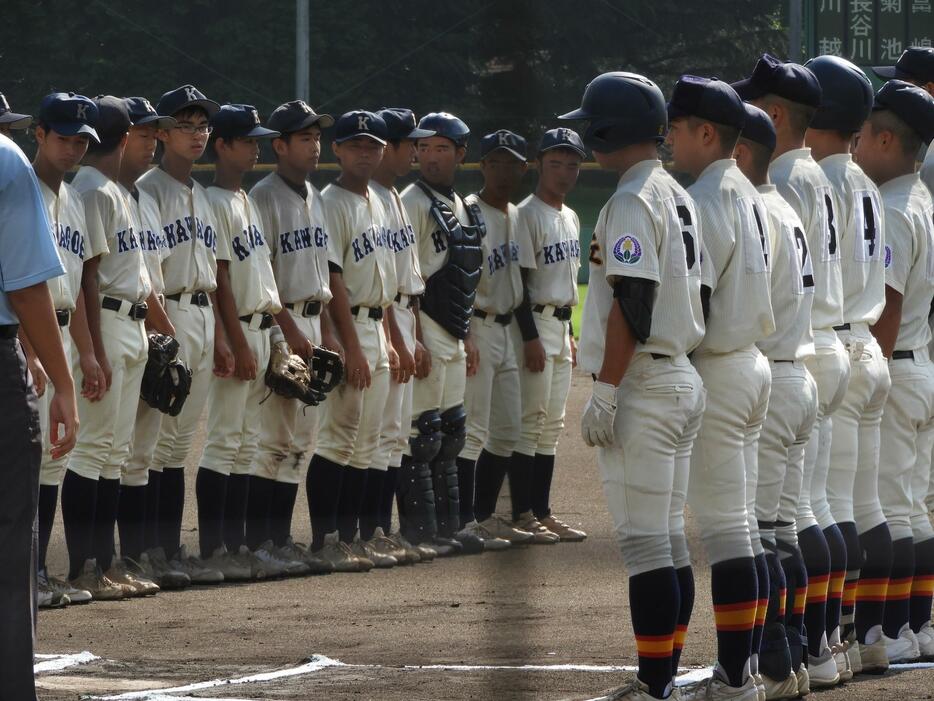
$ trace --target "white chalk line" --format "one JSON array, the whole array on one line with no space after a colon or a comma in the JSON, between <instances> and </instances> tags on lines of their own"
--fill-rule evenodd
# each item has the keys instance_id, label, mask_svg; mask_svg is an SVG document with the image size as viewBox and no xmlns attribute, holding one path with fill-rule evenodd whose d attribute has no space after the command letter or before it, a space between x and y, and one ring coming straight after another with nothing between
<instances>
[{"instance_id":1,"label":"white chalk line","mask_svg":"<svg viewBox=\"0 0 934 701\"><path fill-rule=\"evenodd\" d=\"M38 674L57 671L80 665L87 664L100 658L87 651L71 654L34 654L34 674Z\"/></svg>"}]
</instances>

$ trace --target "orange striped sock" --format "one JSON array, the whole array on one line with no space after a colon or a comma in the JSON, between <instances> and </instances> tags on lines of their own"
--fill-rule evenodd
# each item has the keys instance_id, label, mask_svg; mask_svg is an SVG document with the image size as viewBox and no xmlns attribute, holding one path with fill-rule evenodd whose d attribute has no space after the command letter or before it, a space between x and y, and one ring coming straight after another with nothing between
<instances>
[{"instance_id":1,"label":"orange striped sock","mask_svg":"<svg viewBox=\"0 0 934 701\"><path fill-rule=\"evenodd\" d=\"M779 619L782 621L784 620L786 613L786 609L787 589L782 587L779 591L778 612Z\"/></svg>"},{"instance_id":2,"label":"orange striped sock","mask_svg":"<svg viewBox=\"0 0 934 701\"><path fill-rule=\"evenodd\" d=\"M671 633L666 635L635 635L638 656L646 658L666 658L671 656L673 649L674 637Z\"/></svg>"},{"instance_id":3,"label":"orange striped sock","mask_svg":"<svg viewBox=\"0 0 934 701\"><path fill-rule=\"evenodd\" d=\"M889 582L888 578L883 578L867 579L861 578L856 585L855 594L855 603L868 602L885 602Z\"/></svg>"},{"instance_id":4,"label":"orange striped sock","mask_svg":"<svg viewBox=\"0 0 934 701\"><path fill-rule=\"evenodd\" d=\"M794 600L792 614L798 616L803 616L807 599L808 587L804 586L805 587L796 587L794 595Z\"/></svg>"}]
</instances>

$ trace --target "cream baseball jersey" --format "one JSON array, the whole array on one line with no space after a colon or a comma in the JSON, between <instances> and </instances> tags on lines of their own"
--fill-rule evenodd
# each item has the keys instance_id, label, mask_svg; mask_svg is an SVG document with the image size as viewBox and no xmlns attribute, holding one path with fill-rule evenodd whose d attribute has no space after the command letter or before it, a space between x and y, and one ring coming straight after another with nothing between
<instances>
[{"instance_id":1,"label":"cream baseball jersey","mask_svg":"<svg viewBox=\"0 0 934 701\"><path fill-rule=\"evenodd\" d=\"M308 301L320 301L325 304L331 299L328 264L330 258L329 237L321 193L306 180L303 196L274 172L264 177L250 190L250 198L256 205L272 261L272 265L282 303L294 303Z\"/></svg>"},{"instance_id":2,"label":"cream baseball jersey","mask_svg":"<svg viewBox=\"0 0 934 701\"><path fill-rule=\"evenodd\" d=\"M757 187L766 210L771 248L771 297L775 328L774 332L756 344L770 360L801 360L815 353L811 322L811 311L814 292L814 277L804 227L795 211L781 196L772 183Z\"/></svg>"},{"instance_id":3,"label":"cream baseball jersey","mask_svg":"<svg viewBox=\"0 0 934 701\"><path fill-rule=\"evenodd\" d=\"M92 166L81 166L72 183L73 187L82 195L89 235L95 242L95 249L102 247L108 249L102 254L98 270L99 293L135 303L145 301L152 291L152 287L130 204L120 186Z\"/></svg>"},{"instance_id":4,"label":"cream baseball jersey","mask_svg":"<svg viewBox=\"0 0 934 701\"><path fill-rule=\"evenodd\" d=\"M387 215L380 199L372 189L368 187L368 197L363 197L332 182L322 192L330 244L342 270L343 281L347 289L351 306L362 306L374 308L384 308L392 302L398 288L394 263L394 253L390 241Z\"/></svg>"},{"instance_id":5,"label":"cream baseball jersey","mask_svg":"<svg viewBox=\"0 0 934 701\"><path fill-rule=\"evenodd\" d=\"M921 178L934 197L934 141L928 148L922 165L920 171Z\"/></svg>"},{"instance_id":6,"label":"cream baseball jersey","mask_svg":"<svg viewBox=\"0 0 934 701\"><path fill-rule=\"evenodd\" d=\"M580 264L580 222L576 213L566 205L559 210L547 204L532 193L518 205L518 223L516 239L518 243L520 266L529 270L526 281L530 302L534 305L574 306L579 302L577 281Z\"/></svg>"},{"instance_id":7,"label":"cream baseball jersey","mask_svg":"<svg viewBox=\"0 0 934 701\"><path fill-rule=\"evenodd\" d=\"M688 193L664 170L659 160L646 160L634 165L621 177L616 191L601 211L594 232L590 252L590 284L583 312L579 360L582 370L589 373L598 373L603 362L607 319L614 301L613 284L619 277L633 277L651 281L656 285L650 335L645 344L637 345L637 352L676 356L692 351L705 335L700 295L700 252L702 248L702 233L694 203Z\"/></svg>"},{"instance_id":8,"label":"cream baseball jersey","mask_svg":"<svg viewBox=\"0 0 934 701\"><path fill-rule=\"evenodd\" d=\"M843 318L845 323L862 323L873 325L878 319L885 305L884 238L884 215L878 188L853 160L850 154L834 154L821 160L819 164L833 187L836 198L838 227L843 293Z\"/></svg>"},{"instance_id":9,"label":"cream baseball jersey","mask_svg":"<svg viewBox=\"0 0 934 701\"><path fill-rule=\"evenodd\" d=\"M843 290L838 233L841 224L837 217L835 195L829 181L821 168L812 158L809 147L789 151L774 159L769 168L769 176L779 192L797 213L805 227L809 253L814 271L815 289L812 310L812 326L816 329L826 329L843 323Z\"/></svg>"},{"instance_id":10,"label":"cream baseball jersey","mask_svg":"<svg viewBox=\"0 0 934 701\"><path fill-rule=\"evenodd\" d=\"M47 280L54 308L61 311L74 311L80 289L84 261L96 255L91 242L87 237L84 205L81 196L67 183L61 183L58 194L54 192L39 178L41 193L51 228L50 232L60 260L65 270L65 274Z\"/></svg>"},{"instance_id":11,"label":"cream baseball jersey","mask_svg":"<svg viewBox=\"0 0 934 701\"><path fill-rule=\"evenodd\" d=\"M483 262L474 307L478 309L495 314L504 314L513 311L522 300L523 292L516 235L518 214L516 206L509 202L506 212L486 204L477 194L470 194L465 199L468 204L475 204L479 206L486 226L486 233L480 241L483 255Z\"/></svg>"},{"instance_id":12,"label":"cream baseball jersey","mask_svg":"<svg viewBox=\"0 0 934 701\"><path fill-rule=\"evenodd\" d=\"M153 291L157 294L161 294L165 291L161 265L163 259L167 253L167 248L164 236L159 223L159 212L155 200L146 192L137 188L130 192L120 184L121 191L129 202L133 224L143 254Z\"/></svg>"},{"instance_id":13,"label":"cream baseball jersey","mask_svg":"<svg viewBox=\"0 0 934 701\"><path fill-rule=\"evenodd\" d=\"M402 199L414 230L418 247L419 260L422 275L425 281L441 268L447 260L447 235L431 215L431 202L423 191L413 182L402 193ZM435 197L449 206L461 224L470 224L463 200L456 194L453 199L431 187Z\"/></svg>"},{"instance_id":14,"label":"cream baseball jersey","mask_svg":"<svg viewBox=\"0 0 934 701\"><path fill-rule=\"evenodd\" d=\"M766 337L776 329L771 307L770 274L770 244L765 207L758 192L738 168L733 159L721 159L708 165L688 191L695 203L704 235L704 248L714 277L705 337L700 343L699 350L724 353L742 349Z\"/></svg>"},{"instance_id":15,"label":"cream baseball jersey","mask_svg":"<svg viewBox=\"0 0 934 701\"><path fill-rule=\"evenodd\" d=\"M159 167L151 169L137 181L137 186L152 196L159 208L160 226L169 251L162 264L166 295L172 295L183 292L212 291L216 288L216 237L213 211L206 190L193 179L189 185L179 182Z\"/></svg>"},{"instance_id":16,"label":"cream baseball jersey","mask_svg":"<svg viewBox=\"0 0 934 701\"><path fill-rule=\"evenodd\" d=\"M400 196L395 188L387 188L373 180L370 184L372 190L379 196L387 213L391 244L395 254L395 264L399 293L411 296L421 295L425 288L419 262L417 244L414 230Z\"/></svg>"},{"instance_id":17,"label":"cream baseball jersey","mask_svg":"<svg viewBox=\"0 0 934 701\"><path fill-rule=\"evenodd\" d=\"M928 322L934 288L934 204L930 193L917 174L908 174L893 179L880 186L886 217L886 242L884 256L886 285L903 295L901 322L894 350L916 350L927 346L931 339L931 332Z\"/></svg>"},{"instance_id":18,"label":"cream baseball jersey","mask_svg":"<svg viewBox=\"0 0 934 701\"><path fill-rule=\"evenodd\" d=\"M212 185L207 192L214 210L217 239L217 260L228 260L228 271L238 316L243 316L260 312L277 313L282 309L270 260L269 248L258 225L259 221L255 207L246 192L241 189L236 192Z\"/></svg>"}]
</instances>

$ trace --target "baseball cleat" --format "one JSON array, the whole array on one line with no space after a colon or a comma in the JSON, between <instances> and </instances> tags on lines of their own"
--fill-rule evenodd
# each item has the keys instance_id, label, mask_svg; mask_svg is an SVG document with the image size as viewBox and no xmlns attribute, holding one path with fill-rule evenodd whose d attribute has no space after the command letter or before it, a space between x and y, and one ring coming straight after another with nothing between
<instances>
[{"instance_id":1,"label":"baseball cleat","mask_svg":"<svg viewBox=\"0 0 934 701\"><path fill-rule=\"evenodd\" d=\"M855 630L851 630L844 642L846 646L846 655L849 666L854 676L862 673L862 663L860 655L860 649L855 636Z\"/></svg>"},{"instance_id":2,"label":"baseball cleat","mask_svg":"<svg viewBox=\"0 0 934 701\"><path fill-rule=\"evenodd\" d=\"M339 541L338 531L325 535L323 547L313 554L330 564L334 572L365 572L372 568L372 564L369 560L365 562L352 553L349 546Z\"/></svg>"},{"instance_id":3,"label":"baseball cleat","mask_svg":"<svg viewBox=\"0 0 934 701\"><path fill-rule=\"evenodd\" d=\"M919 660L921 655L918 640L908 623L904 623L900 630L897 638L890 638L883 634L882 640L885 642L886 653L890 663L900 663L915 662Z\"/></svg>"},{"instance_id":4,"label":"baseball cleat","mask_svg":"<svg viewBox=\"0 0 934 701\"><path fill-rule=\"evenodd\" d=\"M653 696L649 693L649 687L638 679L636 679L631 682L621 687L606 692L593 701L657 701L657 698ZM678 699L677 690L673 690L671 695L666 698L670 701Z\"/></svg>"},{"instance_id":5,"label":"baseball cleat","mask_svg":"<svg viewBox=\"0 0 934 701\"><path fill-rule=\"evenodd\" d=\"M223 573L218 570L207 567L201 559L188 554L186 545L182 545L173 558L169 561L169 565L175 570L182 572L187 575L193 584L215 584L222 583L224 579Z\"/></svg>"},{"instance_id":6,"label":"baseball cleat","mask_svg":"<svg viewBox=\"0 0 934 701\"><path fill-rule=\"evenodd\" d=\"M126 598L126 589L110 581L100 570L95 559L87 559L79 575L75 579L70 580L70 584L77 589L90 592L93 600L100 601L114 601Z\"/></svg>"},{"instance_id":7,"label":"baseball cleat","mask_svg":"<svg viewBox=\"0 0 934 701\"><path fill-rule=\"evenodd\" d=\"M480 527L492 537L505 540L513 544L519 544L530 543L533 539L534 535L526 531L515 528L503 518L494 514L488 518L479 523Z\"/></svg>"},{"instance_id":8,"label":"baseball cleat","mask_svg":"<svg viewBox=\"0 0 934 701\"><path fill-rule=\"evenodd\" d=\"M880 633L880 637L872 643L858 643L859 656L861 664L861 673L879 675L883 674L887 671L889 664L885 641L881 634L881 626L874 626L870 631L871 634L875 629L879 629Z\"/></svg>"},{"instance_id":9,"label":"baseball cleat","mask_svg":"<svg viewBox=\"0 0 934 701\"><path fill-rule=\"evenodd\" d=\"M561 542L580 542L586 539L587 535L583 530L576 529L554 517L552 514L538 520L545 528L559 536Z\"/></svg>"},{"instance_id":10,"label":"baseball cleat","mask_svg":"<svg viewBox=\"0 0 934 701\"><path fill-rule=\"evenodd\" d=\"M797 694L799 698L807 695L810 693L810 688L809 673L803 662L795 672L798 693Z\"/></svg>"},{"instance_id":11,"label":"baseball cleat","mask_svg":"<svg viewBox=\"0 0 934 701\"><path fill-rule=\"evenodd\" d=\"M929 661L934 660L934 630L930 622L926 622L915 634L919 644L919 652L923 661Z\"/></svg>"},{"instance_id":12,"label":"baseball cleat","mask_svg":"<svg viewBox=\"0 0 934 701\"><path fill-rule=\"evenodd\" d=\"M829 636L829 643L835 662L838 674L841 682L849 681L853 676L852 668L850 666L849 659L847 655L847 642L840 642L840 630L838 626Z\"/></svg>"},{"instance_id":13,"label":"baseball cleat","mask_svg":"<svg viewBox=\"0 0 934 701\"><path fill-rule=\"evenodd\" d=\"M308 573L308 567L302 560L284 559L277 554L277 549L272 540L266 540L254 553L256 558L267 565L267 570L270 576L300 576ZM278 574L271 574L275 570Z\"/></svg>"},{"instance_id":14,"label":"baseball cleat","mask_svg":"<svg viewBox=\"0 0 934 701\"><path fill-rule=\"evenodd\" d=\"M481 554L484 550L484 539L471 527L477 523L474 521L452 535L453 539L460 543L464 554Z\"/></svg>"},{"instance_id":15,"label":"baseball cleat","mask_svg":"<svg viewBox=\"0 0 934 701\"><path fill-rule=\"evenodd\" d=\"M808 667L809 685L811 689L817 689L828 688L838 685L840 678L837 668L837 664L831 649L825 644L820 655L816 656L808 655Z\"/></svg>"},{"instance_id":16,"label":"baseball cleat","mask_svg":"<svg viewBox=\"0 0 934 701\"><path fill-rule=\"evenodd\" d=\"M718 665L712 676L701 681L688 684L680 688L680 692L682 701L758 701L759 691L754 678L751 674L747 675L745 682L739 687L730 686L724 678Z\"/></svg>"},{"instance_id":17,"label":"baseball cleat","mask_svg":"<svg viewBox=\"0 0 934 701\"><path fill-rule=\"evenodd\" d=\"M431 539L428 544L432 548L436 551L438 556L445 557L460 554L463 549L461 543L456 540L445 538L439 535Z\"/></svg>"},{"instance_id":18,"label":"baseball cleat","mask_svg":"<svg viewBox=\"0 0 934 701\"><path fill-rule=\"evenodd\" d=\"M400 551L404 553L404 560L400 560L400 564L416 564L422 561L421 555L418 549L412 544L399 532L386 536Z\"/></svg>"},{"instance_id":19,"label":"baseball cleat","mask_svg":"<svg viewBox=\"0 0 934 701\"><path fill-rule=\"evenodd\" d=\"M781 680L775 680L764 674L759 674L765 694L766 701L774 701L797 698L799 694L797 677L792 671L788 676Z\"/></svg>"},{"instance_id":20,"label":"baseball cleat","mask_svg":"<svg viewBox=\"0 0 934 701\"><path fill-rule=\"evenodd\" d=\"M231 553L222 545L215 550L210 557L203 561L206 567L219 571L223 574L224 582L247 581L253 579L252 562L240 561L233 557Z\"/></svg>"},{"instance_id":21,"label":"baseball cleat","mask_svg":"<svg viewBox=\"0 0 934 701\"><path fill-rule=\"evenodd\" d=\"M159 586L153 581L138 573L125 560L115 560L105 575L115 583L129 588L132 592L129 596L147 596L157 594L160 590Z\"/></svg>"},{"instance_id":22,"label":"baseball cleat","mask_svg":"<svg viewBox=\"0 0 934 701\"><path fill-rule=\"evenodd\" d=\"M393 556L379 552L372 547L369 543L362 540L357 536L350 548L354 555L361 559L366 560L372 563L373 567L385 569L392 568L398 564L398 560Z\"/></svg>"},{"instance_id":23,"label":"baseball cleat","mask_svg":"<svg viewBox=\"0 0 934 701\"><path fill-rule=\"evenodd\" d=\"M67 596L69 600L69 605L74 604L80 604L89 603L92 599L91 593L86 590L76 588L72 586L68 582L58 578L50 576L46 573L47 582L55 589L62 592L62 594Z\"/></svg>"},{"instance_id":24,"label":"baseball cleat","mask_svg":"<svg viewBox=\"0 0 934 701\"><path fill-rule=\"evenodd\" d=\"M757 694L757 701L767 701L766 696L766 691L764 681L761 674L755 673L752 675L756 686Z\"/></svg>"},{"instance_id":25,"label":"baseball cleat","mask_svg":"<svg viewBox=\"0 0 934 701\"><path fill-rule=\"evenodd\" d=\"M396 559L398 565L412 564L405 549L384 533L382 527L377 527L371 539L367 543L370 549L381 555L387 555Z\"/></svg>"},{"instance_id":26,"label":"baseball cleat","mask_svg":"<svg viewBox=\"0 0 934 701\"><path fill-rule=\"evenodd\" d=\"M306 566L306 574L327 574L333 571L329 563L316 556L311 554L308 549L304 544L295 542L290 535L283 545L277 547L274 552L280 559L289 560L293 560L301 562Z\"/></svg>"},{"instance_id":27,"label":"baseball cleat","mask_svg":"<svg viewBox=\"0 0 934 701\"><path fill-rule=\"evenodd\" d=\"M191 580L185 573L175 570L169 566L164 551L161 546L142 553L139 563L147 577L156 582L163 590L178 589L183 589L191 584Z\"/></svg>"},{"instance_id":28,"label":"baseball cleat","mask_svg":"<svg viewBox=\"0 0 934 701\"><path fill-rule=\"evenodd\" d=\"M421 563L428 563L440 555L435 548L427 544L419 544L414 546L419 555Z\"/></svg>"},{"instance_id":29,"label":"baseball cleat","mask_svg":"<svg viewBox=\"0 0 934 701\"><path fill-rule=\"evenodd\" d=\"M51 584L48 579L45 571L40 571L37 577L37 602L38 608L61 608L67 606L70 602L70 598L60 589Z\"/></svg>"},{"instance_id":30,"label":"baseball cleat","mask_svg":"<svg viewBox=\"0 0 934 701\"><path fill-rule=\"evenodd\" d=\"M490 532L475 520L465 525L460 533L469 533L481 539L484 551L498 551L507 549L511 547L511 543L506 539L497 537Z\"/></svg>"},{"instance_id":31,"label":"baseball cleat","mask_svg":"<svg viewBox=\"0 0 934 701\"><path fill-rule=\"evenodd\" d=\"M555 544L560 541L560 537L555 533L549 530L536 519L531 511L520 514L518 519L512 523L512 527L532 533L533 537L530 542L534 544Z\"/></svg>"}]
</instances>

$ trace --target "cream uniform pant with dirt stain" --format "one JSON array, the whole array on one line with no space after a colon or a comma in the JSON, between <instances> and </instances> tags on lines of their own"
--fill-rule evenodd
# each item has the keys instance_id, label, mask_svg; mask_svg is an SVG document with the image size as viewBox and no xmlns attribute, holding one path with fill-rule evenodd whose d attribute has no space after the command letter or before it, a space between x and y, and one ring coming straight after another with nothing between
<instances>
[{"instance_id":1,"label":"cream uniform pant with dirt stain","mask_svg":"<svg viewBox=\"0 0 934 701\"><path fill-rule=\"evenodd\" d=\"M367 360L371 375L371 386L362 391L354 388L345 382L332 391L323 405L320 429L315 453L339 465L363 469L371 468L378 447L383 415L385 411L390 379L386 339L381 321L366 317L368 310L364 306L354 318L355 329L362 350Z\"/></svg>"},{"instance_id":2,"label":"cream uniform pant with dirt stain","mask_svg":"<svg viewBox=\"0 0 934 701\"><path fill-rule=\"evenodd\" d=\"M300 484L302 470L314 450L322 406L307 406L298 400L285 398L273 392L262 403L260 421L261 425L258 449L255 454L252 474L267 479L289 484ZM320 315L305 317L292 309L288 310L300 331L316 346L321 344Z\"/></svg>"},{"instance_id":3,"label":"cream uniform pant with dirt stain","mask_svg":"<svg viewBox=\"0 0 934 701\"><path fill-rule=\"evenodd\" d=\"M245 381L232 376L223 378L214 376L210 384L207 405L207 438L198 466L226 475L239 475L250 474L261 430L261 400L268 391L265 384L265 370L269 364L270 352L270 333L268 329L260 330L258 323L248 323L241 320L240 324L250 350L256 359L257 374L253 380ZM253 314L253 320L261 319L261 314Z\"/></svg>"},{"instance_id":4,"label":"cream uniform pant with dirt stain","mask_svg":"<svg viewBox=\"0 0 934 701\"><path fill-rule=\"evenodd\" d=\"M414 379L410 379L406 384L399 384L390 378L386 404L379 440L379 445L373 460L373 468L381 470L390 466L397 467L401 466L401 457L408 442L409 432L412 416L412 403ZM400 334L407 350L414 356L416 335L416 322L414 314L410 308L393 302L393 311Z\"/></svg>"},{"instance_id":5,"label":"cream uniform pant with dirt stain","mask_svg":"<svg viewBox=\"0 0 934 701\"><path fill-rule=\"evenodd\" d=\"M40 468L40 485L47 486L60 486L67 464L68 456L53 460L50 453L51 449L51 437L49 423L49 406L53 392L51 383L47 383L46 390L38 400L38 408L41 432L43 439L43 447ZM60 327L65 358L71 359L72 347L71 337L67 327ZM80 367L78 367L75 382L80 391Z\"/></svg>"},{"instance_id":6,"label":"cream uniform pant with dirt stain","mask_svg":"<svg viewBox=\"0 0 934 701\"><path fill-rule=\"evenodd\" d=\"M117 311L100 309L100 324L102 340L112 372L111 386L100 401L91 402L78 394L77 402L80 425L76 445L68 460L68 469L87 479L119 479L130 452L130 444L134 427L141 383L148 355L148 338L143 321L134 320L128 316L129 303L125 302L124 307ZM74 375L80 375L77 353L72 351Z\"/></svg>"}]
</instances>

